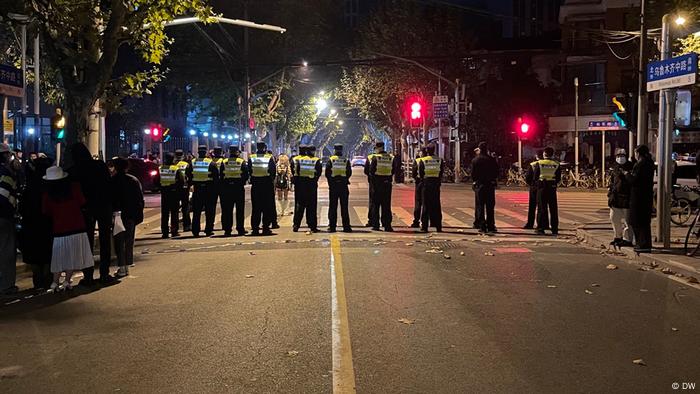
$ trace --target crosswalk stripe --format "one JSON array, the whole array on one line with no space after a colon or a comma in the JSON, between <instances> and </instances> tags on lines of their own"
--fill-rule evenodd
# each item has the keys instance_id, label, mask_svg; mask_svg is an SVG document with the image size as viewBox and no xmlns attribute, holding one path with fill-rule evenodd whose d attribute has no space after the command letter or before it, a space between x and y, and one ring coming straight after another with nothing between
<instances>
[{"instance_id":1,"label":"crosswalk stripe","mask_svg":"<svg viewBox=\"0 0 700 394\"><path fill-rule=\"evenodd\" d=\"M402 226L410 226L413 221L413 213L402 207L391 207L396 220L398 219ZM394 223L394 225L399 225L399 223Z\"/></svg>"},{"instance_id":2,"label":"crosswalk stripe","mask_svg":"<svg viewBox=\"0 0 700 394\"><path fill-rule=\"evenodd\" d=\"M515 225L513 224L508 223L499 219L496 219L495 222L496 227L500 228L504 228L515 227ZM467 215L470 219L474 220L474 217L473 208L471 212L469 208L456 208L460 211ZM498 209L496 212L496 216L500 216L498 214Z\"/></svg>"},{"instance_id":3,"label":"crosswalk stripe","mask_svg":"<svg viewBox=\"0 0 700 394\"><path fill-rule=\"evenodd\" d=\"M318 210L319 214L318 223L319 226L324 226L324 227L329 225L328 214L329 216L329 206L324 205L320 207L320 210ZM340 219L340 215L338 215L338 219Z\"/></svg>"},{"instance_id":4,"label":"crosswalk stripe","mask_svg":"<svg viewBox=\"0 0 700 394\"><path fill-rule=\"evenodd\" d=\"M357 214L359 221L360 225L364 225L367 221L369 211L368 207L364 206L355 206L353 207L352 207L354 212Z\"/></svg>"},{"instance_id":5,"label":"crosswalk stripe","mask_svg":"<svg viewBox=\"0 0 700 394\"><path fill-rule=\"evenodd\" d=\"M442 217L443 225L446 225L446 227L458 228L461 227L467 227L466 223L443 211L442 213Z\"/></svg>"},{"instance_id":6,"label":"crosswalk stripe","mask_svg":"<svg viewBox=\"0 0 700 394\"><path fill-rule=\"evenodd\" d=\"M497 208L498 212L506 214L508 216L524 223L528 221L527 215L523 214L510 210L502 208Z\"/></svg>"}]
</instances>

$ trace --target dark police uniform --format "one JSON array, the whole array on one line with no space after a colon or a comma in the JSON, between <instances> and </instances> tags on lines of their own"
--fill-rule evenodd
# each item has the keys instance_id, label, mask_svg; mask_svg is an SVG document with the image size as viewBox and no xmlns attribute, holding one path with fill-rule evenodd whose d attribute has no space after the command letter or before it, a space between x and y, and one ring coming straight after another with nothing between
<instances>
[{"instance_id":1,"label":"dark police uniform","mask_svg":"<svg viewBox=\"0 0 700 394\"><path fill-rule=\"evenodd\" d=\"M370 171L372 159L375 153L371 153L373 154L368 155L366 161L365 160L364 172L367 177L368 183L368 221L365 227L370 227L375 228L379 227L379 221L373 216L374 194L374 185Z\"/></svg>"},{"instance_id":2,"label":"dark police uniform","mask_svg":"<svg viewBox=\"0 0 700 394\"><path fill-rule=\"evenodd\" d=\"M192 209L192 232L195 237L199 236L201 216L203 209L205 214L205 233L208 237L213 234L213 230L215 218L216 208L214 204L216 195L214 194L213 185L214 180L218 178L218 169L211 158L200 155L198 159L194 159L190 168L192 173L188 176L192 181L193 186Z\"/></svg>"},{"instance_id":3,"label":"dark police uniform","mask_svg":"<svg viewBox=\"0 0 700 394\"><path fill-rule=\"evenodd\" d=\"M374 221L373 230L379 230L379 222L384 227L385 231L393 231L392 224L391 195L392 197L392 182L396 169L395 157L382 149L379 153L372 155L370 167L370 175L373 187L372 210L371 214Z\"/></svg>"},{"instance_id":4,"label":"dark police uniform","mask_svg":"<svg viewBox=\"0 0 700 394\"><path fill-rule=\"evenodd\" d=\"M336 231L338 202L340 200L341 218L344 231L351 232L348 204L349 206L349 180L352 175L352 169L350 161L344 156L332 155L327 164L325 173L329 186L329 212L328 216L329 222L329 230L332 232Z\"/></svg>"},{"instance_id":5,"label":"dark police uniform","mask_svg":"<svg viewBox=\"0 0 700 394\"><path fill-rule=\"evenodd\" d=\"M472 177L474 181L473 187L475 192L476 199L475 216L475 224L481 231L485 232L489 231L492 232L496 231L495 220L495 191L498 175L498 165L495 159L482 150L478 156L472 162Z\"/></svg>"},{"instance_id":6,"label":"dark police uniform","mask_svg":"<svg viewBox=\"0 0 700 394\"><path fill-rule=\"evenodd\" d=\"M239 235L243 235L246 233L244 223L245 213L245 191L244 187L249 177L248 166L245 160L239 157L231 157L223 160L220 168L221 178L220 194L222 211L221 214L221 222L225 235L230 235L233 227L233 213L235 207L236 215L236 230Z\"/></svg>"},{"instance_id":7,"label":"dark police uniform","mask_svg":"<svg viewBox=\"0 0 700 394\"><path fill-rule=\"evenodd\" d=\"M545 228L550 227L553 234L558 234L558 223L557 186L561 178L561 169L559 163L551 159L545 158L534 163L533 168L533 176L537 185L537 201L538 209L537 232L543 234Z\"/></svg>"},{"instance_id":8,"label":"dark police uniform","mask_svg":"<svg viewBox=\"0 0 700 394\"><path fill-rule=\"evenodd\" d=\"M421 157L417 157L414 161L411 170L415 185L414 201L413 222L411 225L412 228L416 228L420 227L420 221L422 217L423 197L423 189L422 184L423 178L420 177L419 172L419 164Z\"/></svg>"},{"instance_id":9,"label":"dark police uniform","mask_svg":"<svg viewBox=\"0 0 700 394\"><path fill-rule=\"evenodd\" d=\"M178 194L178 199L182 214L183 231L191 231L190 205L189 196L189 192L192 180L186 177L189 172L190 163L183 158L181 149L176 152L176 157L175 162L176 164L185 176L185 180Z\"/></svg>"},{"instance_id":10,"label":"dark police uniform","mask_svg":"<svg viewBox=\"0 0 700 394\"><path fill-rule=\"evenodd\" d=\"M319 158L308 154L311 149L307 149L307 154L297 157L296 162L297 167L295 171L296 177L295 192L295 210L293 220L293 231L298 231L305 213L306 211L306 223L310 230L314 232L318 232L317 221L317 201L318 181L322 172L322 165Z\"/></svg>"},{"instance_id":11,"label":"dark police uniform","mask_svg":"<svg viewBox=\"0 0 700 394\"><path fill-rule=\"evenodd\" d=\"M422 205L421 228L425 233L431 225L436 228L437 232L442 232L442 217L440 191L441 181L444 169L444 163L442 159L431 155L428 155L419 159L419 176L422 180Z\"/></svg>"},{"instance_id":12,"label":"dark police uniform","mask_svg":"<svg viewBox=\"0 0 700 394\"><path fill-rule=\"evenodd\" d=\"M253 235L259 235L260 225L262 219L263 235L271 234L270 228L273 221L275 199L274 188L274 179L276 172L275 164L272 155L265 153L264 149L254 154L250 155L248 162L248 166L250 170L252 187L251 192L252 211L251 224Z\"/></svg>"},{"instance_id":13,"label":"dark police uniform","mask_svg":"<svg viewBox=\"0 0 700 394\"><path fill-rule=\"evenodd\" d=\"M536 218L537 206L537 184L536 180L534 176L534 167L537 161L533 161L526 170L526 174L525 178L529 188L528 211L527 222L524 227L526 229L530 229L534 228Z\"/></svg>"},{"instance_id":14,"label":"dark police uniform","mask_svg":"<svg viewBox=\"0 0 700 394\"><path fill-rule=\"evenodd\" d=\"M163 164L160 168L161 208L161 231L163 238L167 238L170 233L173 237L177 236L179 231L178 208L183 186L186 182L184 173L177 164ZM169 221L171 226L168 227Z\"/></svg>"}]
</instances>

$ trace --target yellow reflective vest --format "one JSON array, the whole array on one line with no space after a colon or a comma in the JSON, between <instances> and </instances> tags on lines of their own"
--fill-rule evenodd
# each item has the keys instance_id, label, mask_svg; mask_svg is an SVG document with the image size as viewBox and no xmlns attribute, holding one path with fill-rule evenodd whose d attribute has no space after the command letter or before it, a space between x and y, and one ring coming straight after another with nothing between
<instances>
[{"instance_id":1,"label":"yellow reflective vest","mask_svg":"<svg viewBox=\"0 0 700 394\"><path fill-rule=\"evenodd\" d=\"M209 166L212 161L212 158L206 158L202 159L197 159L193 160L192 165L192 181L199 183L209 182L211 181L209 169Z\"/></svg>"},{"instance_id":2,"label":"yellow reflective vest","mask_svg":"<svg viewBox=\"0 0 700 394\"><path fill-rule=\"evenodd\" d=\"M347 177L347 168L348 158L341 156L334 155L330 157L332 173L331 174L332 177L340 176L341 177Z\"/></svg>"},{"instance_id":3,"label":"yellow reflective vest","mask_svg":"<svg viewBox=\"0 0 700 394\"><path fill-rule=\"evenodd\" d=\"M442 159L438 158L435 158L431 156L426 156L419 159L419 163L422 162L424 167L424 178L439 178L441 169Z\"/></svg>"},{"instance_id":4,"label":"yellow reflective vest","mask_svg":"<svg viewBox=\"0 0 700 394\"><path fill-rule=\"evenodd\" d=\"M245 160L241 158L228 158L223 160L223 163L225 167L223 177L225 179L240 179L242 176L242 166Z\"/></svg>"},{"instance_id":5,"label":"yellow reflective vest","mask_svg":"<svg viewBox=\"0 0 700 394\"><path fill-rule=\"evenodd\" d=\"M393 165L394 155L387 153L376 154L372 155L372 159L377 158L377 163L375 175L382 176L392 176Z\"/></svg>"},{"instance_id":6,"label":"yellow reflective vest","mask_svg":"<svg viewBox=\"0 0 700 394\"><path fill-rule=\"evenodd\" d=\"M558 162L548 159L543 159L536 162L539 166L540 170L539 179L541 181L552 181L552 182L556 180L556 172L560 165Z\"/></svg>"},{"instance_id":7,"label":"yellow reflective vest","mask_svg":"<svg viewBox=\"0 0 700 394\"><path fill-rule=\"evenodd\" d=\"M177 173L180 169L179 165L172 164L174 165L162 165L160 168L160 185L163 187L168 187L174 185L176 182Z\"/></svg>"},{"instance_id":8,"label":"yellow reflective vest","mask_svg":"<svg viewBox=\"0 0 700 394\"><path fill-rule=\"evenodd\" d=\"M252 168L251 171L253 177L265 177L270 176L268 171L269 167L269 163L272 158L272 154L252 154L250 156Z\"/></svg>"},{"instance_id":9,"label":"yellow reflective vest","mask_svg":"<svg viewBox=\"0 0 700 394\"><path fill-rule=\"evenodd\" d=\"M316 165L319 160L321 160L317 157L303 156L298 160L299 170L299 176L306 178L316 178Z\"/></svg>"}]
</instances>

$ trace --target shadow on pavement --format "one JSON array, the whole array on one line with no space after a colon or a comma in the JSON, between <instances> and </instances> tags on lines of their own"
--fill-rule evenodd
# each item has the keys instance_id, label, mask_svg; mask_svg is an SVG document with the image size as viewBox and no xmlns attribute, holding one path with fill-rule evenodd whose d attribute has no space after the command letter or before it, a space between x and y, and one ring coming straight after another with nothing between
<instances>
[{"instance_id":1,"label":"shadow on pavement","mask_svg":"<svg viewBox=\"0 0 700 394\"><path fill-rule=\"evenodd\" d=\"M65 290L54 293L49 293L45 291L25 290L11 296L7 296L0 298L0 317L4 318L20 316L24 314L38 311L44 308L54 306L77 297L99 291L105 288L119 285L122 282L118 281L107 285L96 284L90 287L75 286L70 290Z\"/></svg>"}]
</instances>

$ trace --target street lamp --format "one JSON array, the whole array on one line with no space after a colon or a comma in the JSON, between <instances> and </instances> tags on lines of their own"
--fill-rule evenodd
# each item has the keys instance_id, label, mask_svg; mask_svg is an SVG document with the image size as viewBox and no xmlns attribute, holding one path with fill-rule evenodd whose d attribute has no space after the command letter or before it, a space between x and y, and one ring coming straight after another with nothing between
<instances>
[{"instance_id":1,"label":"street lamp","mask_svg":"<svg viewBox=\"0 0 700 394\"><path fill-rule=\"evenodd\" d=\"M213 135L212 133L212 137L215 139L219 138L218 137L218 134L214 133Z\"/></svg>"},{"instance_id":2,"label":"street lamp","mask_svg":"<svg viewBox=\"0 0 700 394\"><path fill-rule=\"evenodd\" d=\"M303 61L302 63L303 67L308 67L308 63L307 61Z\"/></svg>"},{"instance_id":3,"label":"street lamp","mask_svg":"<svg viewBox=\"0 0 700 394\"><path fill-rule=\"evenodd\" d=\"M344 121L343 120L339 120L338 123L338 124L342 126L344 123Z\"/></svg>"},{"instance_id":4,"label":"street lamp","mask_svg":"<svg viewBox=\"0 0 700 394\"><path fill-rule=\"evenodd\" d=\"M189 135L191 136L195 136L196 135L196 131L194 129L190 129L189 131Z\"/></svg>"},{"instance_id":5,"label":"street lamp","mask_svg":"<svg viewBox=\"0 0 700 394\"><path fill-rule=\"evenodd\" d=\"M686 19L683 16L679 15L675 20L675 24L679 26L681 26L685 24L686 23Z\"/></svg>"},{"instance_id":6,"label":"street lamp","mask_svg":"<svg viewBox=\"0 0 700 394\"><path fill-rule=\"evenodd\" d=\"M331 109L330 112L331 115L335 115L337 113L336 109Z\"/></svg>"},{"instance_id":7,"label":"street lamp","mask_svg":"<svg viewBox=\"0 0 700 394\"><path fill-rule=\"evenodd\" d=\"M319 113L326 109L328 106L328 104L326 100L322 98L321 98L317 100L316 104L316 108Z\"/></svg>"},{"instance_id":8,"label":"street lamp","mask_svg":"<svg viewBox=\"0 0 700 394\"><path fill-rule=\"evenodd\" d=\"M204 132L203 135L205 137L209 137L209 133L208 132Z\"/></svg>"},{"instance_id":9,"label":"street lamp","mask_svg":"<svg viewBox=\"0 0 700 394\"><path fill-rule=\"evenodd\" d=\"M34 135L35 131L35 129L33 128L28 128L27 133L30 135Z\"/></svg>"},{"instance_id":10,"label":"street lamp","mask_svg":"<svg viewBox=\"0 0 700 394\"><path fill-rule=\"evenodd\" d=\"M251 138L251 134L250 133L246 133L245 136L246 139L250 139Z\"/></svg>"}]
</instances>

